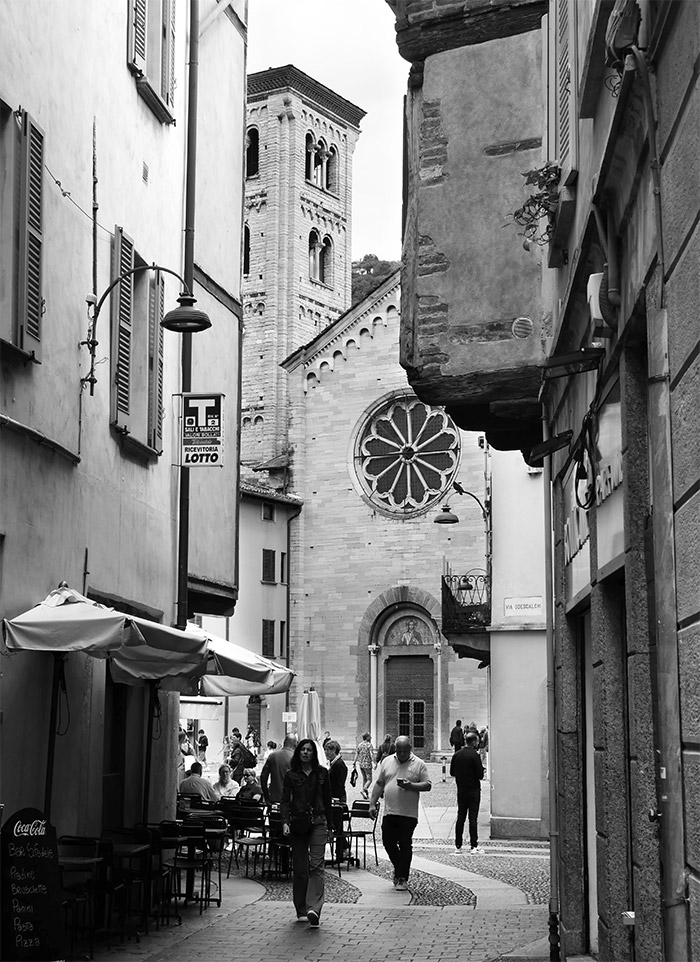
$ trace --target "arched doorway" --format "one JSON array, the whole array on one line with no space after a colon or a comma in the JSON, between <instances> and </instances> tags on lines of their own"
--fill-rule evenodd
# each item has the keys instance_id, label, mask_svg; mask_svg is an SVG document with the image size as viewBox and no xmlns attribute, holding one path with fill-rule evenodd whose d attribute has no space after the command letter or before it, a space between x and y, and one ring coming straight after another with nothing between
<instances>
[{"instance_id":1,"label":"arched doorway","mask_svg":"<svg viewBox=\"0 0 700 962\"><path fill-rule=\"evenodd\" d=\"M386 730L396 734L408 736L411 740L414 752L421 757L429 757L433 747L434 715L434 672L432 659L427 655L409 655L401 657L388 657L385 663L384 712Z\"/></svg>"}]
</instances>

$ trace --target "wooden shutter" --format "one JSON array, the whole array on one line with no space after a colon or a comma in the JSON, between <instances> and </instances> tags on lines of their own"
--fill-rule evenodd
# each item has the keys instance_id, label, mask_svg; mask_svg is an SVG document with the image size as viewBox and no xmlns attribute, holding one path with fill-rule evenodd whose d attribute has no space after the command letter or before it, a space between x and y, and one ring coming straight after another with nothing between
<instances>
[{"instance_id":1,"label":"wooden shutter","mask_svg":"<svg viewBox=\"0 0 700 962\"><path fill-rule=\"evenodd\" d=\"M131 366L133 331L133 294L134 290L133 273L116 285L111 294L112 345L111 350L112 381L111 414L112 423L130 432L132 428L131 393ZM112 277L112 281L134 267L134 242L120 227L116 225L114 243Z\"/></svg>"},{"instance_id":2,"label":"wooden shutter","mask_svg":"<svg viewBox=\"0 0 700 962\"><path fill-rule=\"evenodd\" d=\"M264 657L273 658L275 657L274 643L274 637L275 621L263 619L262 626L262 654Z\"/></svg>"},{"instance_id":3,"label":"wooden shutter","mask_svg":"<svg viewBox=\"0 0 700 962\"><path fill-rule=\"evenodd\" d=\"M265 582L275 582L275 550L263 549L262 554L262 580Z\"/></svg>"},{"instance_id":4,"label":"wooden shutter","mask_svg":"<svg viewBox=\"0 0 700 962\"><path fill-rule=\"evenodd\" d=\"M148 395L148 445L162 454L163 442L163 330L161 323L164 313L164 280L160 271L156 271L149 288L149 320Z\"/></svg>"},{"instance_id":5,"label":"wooden shutter","mask_svg":"<svg viewBox=\"0 0 700 962\"><path fill-rule=\"evenodd\" d=\"M576 6L574 0L555 0L556 8L553 20L556 32L556 105L557 127L557 160L562 171L560 183L566 187L575 181L578 171L578 158L577 117L576 113L577 97L576 28Z\"/></svg>"},{"instance_id":6,"label":"wooden shutter","mask_svg":"<svg viewBox=\"0 0 700 962\"><path fill-rule=\"evenodd\" d=\"M163 42L161 54L162 75L161 82L161 95L170 109L174 108L175 78L175 0L163 0L162 14L163 18Z\"/></svg>"},{"instance_id":7,"label":"wooden shutter","mask_svg":"<svg viewBox=\"0 0 700 962\"><path fill-rule=\"evenodd\" d=\"M147 6L148 0L130 0L129 9L128 54L128 64L135 72L145 75L147 70Z\"/></svg>"},{"instance_id":8,"label":"wooden shutter","mask_svg":"<svg viewBox=\"0 0 700 962\"><path fill-rule=\"evenodd\" d=\"M17 325L17 342L19 347L33 354L37 360L41 359L43 301L42 292L43 205L44 133L28 114L24 113L22 117L20 160L19 197L19 229L17 302L18 306Z\"/></svg>"}]
</instances>

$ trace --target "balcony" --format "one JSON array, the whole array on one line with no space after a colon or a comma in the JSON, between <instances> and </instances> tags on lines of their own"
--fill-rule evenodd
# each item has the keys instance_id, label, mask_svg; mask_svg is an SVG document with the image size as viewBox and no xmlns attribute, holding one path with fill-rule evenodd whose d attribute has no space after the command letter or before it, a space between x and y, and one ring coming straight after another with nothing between
<instances>
[{"instance_id":1,"label":"balcony","mask_svg":"<svg viewBox=\"0 0 700 962\"><path fill-rule=\"evenodd\" d=\"M491 620L490 582L487 571L475 568L462 575L450 575L442 577L442 634L449 638L451 645L459 657L467 657L477 659L480 663L479 667L485 667L490 662L490 638L488 630Z\"/></svg>"}]
</instances>

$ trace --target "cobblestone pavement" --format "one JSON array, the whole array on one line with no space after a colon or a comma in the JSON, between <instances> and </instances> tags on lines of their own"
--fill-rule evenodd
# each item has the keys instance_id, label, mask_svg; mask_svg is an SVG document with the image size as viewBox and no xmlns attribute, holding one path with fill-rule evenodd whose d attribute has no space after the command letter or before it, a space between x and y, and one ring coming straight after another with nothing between
<instances>
[{"instance_id":1,"label":"cobblestone pavement","mask_svg":"<svg viewBox=\"0 0 700 962\"><path fill-rule=\"evenodd\" d=\"M247 878L233 867L230 879L222 879L222 906L200 913L196 905L182 910L183 924L166 926L136 941L94 949L96 962L194 962L199 959L240 960L247 962L468 962L544 962L549 959L548 928L549 850L547 841L489 839L489 785L485 781L479 823L480 840L486 855L454 854L455 790L449 775L443 783L440 763L429 765L434 791L423 795L408 892L397 892L391 883L391 869L377 832L378 865L368 839L366 868L326 871L326 900L319 929L296 922L289 880ZM350 788L349 804L360 793Z\"/></svg>"}]
</instances>

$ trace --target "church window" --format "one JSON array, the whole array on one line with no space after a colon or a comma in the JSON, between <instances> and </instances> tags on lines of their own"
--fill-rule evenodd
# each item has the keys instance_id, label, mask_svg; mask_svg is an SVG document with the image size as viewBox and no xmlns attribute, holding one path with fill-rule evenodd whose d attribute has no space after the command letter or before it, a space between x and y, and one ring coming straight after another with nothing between
<instances>
[{"instance_id":1,"label":"church window","mask_svg":"<svg viewBox=\"0 0 700 962\"><path fill-rule=\"evenodd\" d=\"M339 193L338 178L338 157L336 147L331 147L328 152L328 156L326 168L326 189L334 193Z\"/></svg>"},{"instance_id":2,"label":"church window","mask_svg":"<svg viewBox=\"0 0 700 962\"><path fill-rule=\"evenodd\" d=\"M250 272L250 230L248 225L244 225L243 248L243 272L244 276L248 276Z\"/></svg>"},{"instance_id":3,"label":"church window","mask_svg":"<svg viewBox=\"0 0 700 962\"><path fill-rule=\"evenodd\" d=\"M399 395L383 401L369 415L356 436L354 460L356 477L367 502L386 513L408 517L422 514L442 496L452 483L460 461L460 442L458 430L443 409L430 407L412 395Z\"/></svg>"},{"instance_id":4,"label":"church window","mask_svg":"<svg viewBox=\"0 0 700 962\"><path fill-rule=\"evenodd\" d=\"M251 177L259 174L259 133L257 128L252 127L247 131L246 142L246 177Z\"/></svg>"}]
</instances>

